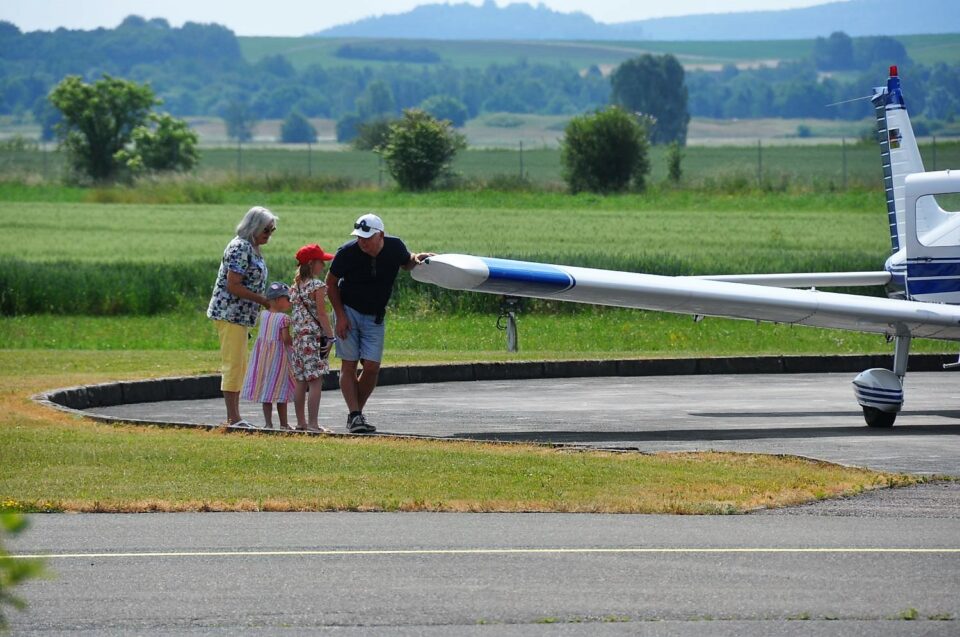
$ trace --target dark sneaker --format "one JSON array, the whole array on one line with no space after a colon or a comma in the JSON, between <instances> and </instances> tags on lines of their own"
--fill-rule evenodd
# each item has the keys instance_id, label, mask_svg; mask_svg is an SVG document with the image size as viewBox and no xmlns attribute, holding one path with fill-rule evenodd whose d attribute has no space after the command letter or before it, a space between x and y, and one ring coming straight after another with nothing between
<instances>
[{"instance_id":1,"label":"dark sneaker","mask_svg":"<svg viewBox=\"0 0 960 637\"><path fill-rule=\"evenodd\" d=\"M355 414L349 419L348 426L349 433L371 433L376 431L375 427L366 422L365 417L361 414Z\"/></svg>"}]
</instances>

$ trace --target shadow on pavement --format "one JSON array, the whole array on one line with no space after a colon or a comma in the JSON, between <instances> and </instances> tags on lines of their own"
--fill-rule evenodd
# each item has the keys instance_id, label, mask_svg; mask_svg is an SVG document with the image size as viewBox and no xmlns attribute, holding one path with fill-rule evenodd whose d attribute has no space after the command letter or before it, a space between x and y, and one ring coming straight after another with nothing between
<instances>
[{"instance_id":1,"label":"shadow on pavement","mask_svg":"<svg viewBox=\"0 0 960 637\"><path fill-rule=\"evenodd\" d=\"M731 417L740 418L769 418L773 417L782 418L811 417L861 417L861 411L839 411L835 412L815 411L805 411L773 412L765 411L763 412L687 412L692 416L719 418ZM960 419L960 410L928 410L918 411L901 411L898 417L919 416L931 416L954 419Z\"/></svg>"},{"instance_id":2,"label":"shadow on pavement","mask_svg":"<svg viewBox=\"0 0 960 637\"><path fill-rule=\"evenodd\" d=\"M454 434L449 437L464 439L499 441L562 442L598 443L603 442L708 441L763 439L795 439L862 436L876 437L960 435L960 425L939 425L895 426L889 429L871 428L864 425L836 427L796 427L717 429L675 429L631 432L627 431L586 432L580 431L522 431L491 433L470 433Z\"/></svg>"}]
</instances>

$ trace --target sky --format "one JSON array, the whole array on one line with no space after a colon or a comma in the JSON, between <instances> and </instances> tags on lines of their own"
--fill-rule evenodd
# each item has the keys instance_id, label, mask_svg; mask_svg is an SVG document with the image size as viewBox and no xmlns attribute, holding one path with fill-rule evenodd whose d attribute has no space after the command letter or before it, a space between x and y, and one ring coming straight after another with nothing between
<instances>
[{"instance_id":1,"label":"sky","mask_svg":"<svg viewBox=\"0 0 960 637\"><path fill-rule=\"evenodd\" d=\"M127 16L133 14L148 18L164 17L175 28L187 21L203 23L216 22L243 36L299 36L373 16L406 12L419 5L439 3L444 0L351 0L347 2L326 0L273 0L254 2L239 0L59 0L1 0L0 19L12 22L23 31L54 30L60 27L88 30L100 27L114 28ZM673 0L667 3L636 0L543 0L532 4L543 4L556 11L585 13L598 22L615 23L661 17L708 13L787 9L822 4L832 0L725 0L721 3L711 0ZM445 0L449 4L468 3L479 6L483 0ZM500 7L519 0L495 0Z\"/></svg>"}]
</instances>

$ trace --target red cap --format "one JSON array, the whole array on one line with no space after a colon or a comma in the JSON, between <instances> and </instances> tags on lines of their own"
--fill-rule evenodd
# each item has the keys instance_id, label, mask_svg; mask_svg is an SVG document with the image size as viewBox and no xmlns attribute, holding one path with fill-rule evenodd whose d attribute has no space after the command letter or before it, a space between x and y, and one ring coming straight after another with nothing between
<instances>
[{"instance_id":1,"label":"red cap","mask_svg":"<svg viewBox=\"0 0 960 637\"><path fill-rule=\"evenodd\" d=\"M312 261L317 260L329 261L333 259L334 255L327 253L317 244L309 244L300 248L296 253L296 258L299 264L306 264Z\"/></svg>"},{"instance_id":2,"label":"red cap","mask_svg":"<svg viewBox=\"0 0 960 637\"><path fill-rule=\"evenodd\" d=\"M896 65L893 65L889 67L889 73L890 77L897 77L898 75L898 69Z\"/></svg>"}]
</instances>

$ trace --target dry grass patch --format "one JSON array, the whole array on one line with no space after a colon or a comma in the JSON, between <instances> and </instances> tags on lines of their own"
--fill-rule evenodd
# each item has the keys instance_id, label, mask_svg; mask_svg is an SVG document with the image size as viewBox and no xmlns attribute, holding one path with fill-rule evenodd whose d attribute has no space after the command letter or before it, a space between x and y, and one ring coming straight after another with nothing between
<instances>
[{"instance_id":1,"label":"dry grass patch","mask_svg":"<svg viewBox=\"0 0 960 637\"><path fill-rule=\"evenodd\" d=\"M761 507L784 506L881 487L915 483L922 478L844 467L800 458L753 454L571 452L533 445L375 438L282 436L263 434L226 434L215 431L101 424L33 404L28 396L53 387L126 378L207 372L214 363L209 353L159 352L53 352L47 361L0 351L0 465L8 469L0 473L0 507L25 511L99 511L108 512L187 511L503 511L641 513L737 513Z\"/></svg>"},{"instance_id":2,"label":"dry grass patch","mask_svg":"<svg viewBox=\"0 0 960 637\"><path fill-rule=\"evenodd\" d=\"M884 486L914 482L914 478L843 467L791 457L720 453L631 454L600 452L572 454L537 446L379 438L287 437L258 434L225 435L215 432L77 423L48 423L22 420L0 429L0 464L19 467L15 473L0 478L0 499L23 511L150 511L539 511L611 513L736 513L760 507L782 506Z\"/></svg>"}]
</instances>

